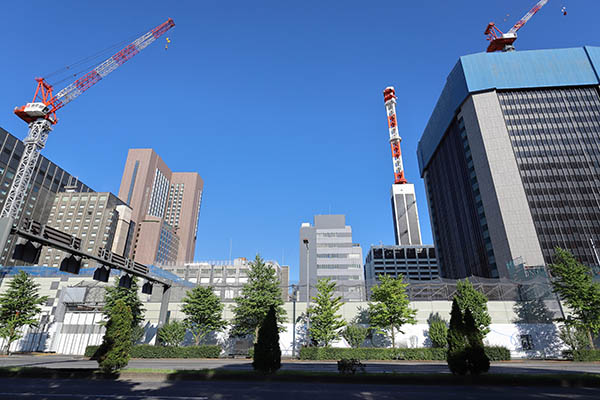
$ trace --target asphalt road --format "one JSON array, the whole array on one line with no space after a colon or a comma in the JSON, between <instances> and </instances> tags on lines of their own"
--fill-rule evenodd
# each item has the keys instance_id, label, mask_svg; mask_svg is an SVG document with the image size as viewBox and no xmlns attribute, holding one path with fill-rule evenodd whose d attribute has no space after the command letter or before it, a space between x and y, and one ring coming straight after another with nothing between
<instances>
[{"instance_id":1,"label":"asphalt road","mask_svg":"<svg viewBox=\"0 0 600 400\"><path fill-rule=\"evenodd\" d=\"M245 382L227 381L199 382L187 381L165 382L105 381L26 379L0 379L0 399L18 400L23 399L53 400L60 399L85 400L89 399L150 400L191 400L266 399L281 400L284 395L286 400L308 399L312 400L327 399L363 399L367 400L406 399L441 399L472 400L537 399L567 399L588 400L600 398L600 389L585 388L537 387L516 387L438 386L323 384L286 382Z\"/></svg>"},{"instance_id":2,"label":"asphalt road","mask_svg":"<svg viewBox=\"0 0 600 400\"><path fill-rule=\"evenodd\" d=\"M493 362L489 373L533 374L581 372L594 373L600 374L600 363L577 363L565 361L552 361L517 360L508 362ZM244 359L131 359L128 368L186 370L195 369L205 369L252 370L251 361ZM0 366L20 366L58 368L97 368L97 363L86 358L56 355L44 355L40 356L26 355L0 356ZM450 373L445 362L380 361L365 361L366 366L366 372L426 373ZM282 364L282 370L319 371L337 372L337 365L335 361L316 362L310 361L284 360Z\"/></svg>"}]
</instances>

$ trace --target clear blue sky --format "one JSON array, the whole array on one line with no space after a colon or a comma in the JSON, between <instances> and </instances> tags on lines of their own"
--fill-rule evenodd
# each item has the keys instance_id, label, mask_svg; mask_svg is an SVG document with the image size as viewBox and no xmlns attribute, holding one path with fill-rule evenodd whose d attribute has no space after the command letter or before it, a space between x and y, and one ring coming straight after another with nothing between
<instances>
[{"instance_id":1,"label":"clear blue sky","mask_svg":"<svg viewBox=\"0 0 600 400\"><path fill-rule=\"evenodd\" d=\"M300 223L312 220L314 214L344 213L354 232L354 238L366 252L371 244L394 244L389 192L393 177L382 89L393 84L398 96L398 117L407 179L416 185L424 243L432 242L426 199L416 160L416 146L451 68L461 55L484 51L487 45L483 33L488 21L495 21L505 32L536 2L532 0L480 1L282 1L50 1L5 2L2 7L0 125L21 139L26 135L26 125L11 113L13 108L31 100L34 89L33 77L46 74L150 28L171 17L177 25L168 35L172 42L166 52L164 37L59 112L60 120L42 153L96 190L117 192L128 148L153 147L173 171L196 171L206 180L196 250L196 260L228 259L231 239L234 257L253 257L256 253L291 265L291 280L297 280ZM600 3L596 0L552 0L518 33L517 50L600 45L596 32ZM567 6L568 16L562 16L561 7Z\"/></svg>"}]
</instances>

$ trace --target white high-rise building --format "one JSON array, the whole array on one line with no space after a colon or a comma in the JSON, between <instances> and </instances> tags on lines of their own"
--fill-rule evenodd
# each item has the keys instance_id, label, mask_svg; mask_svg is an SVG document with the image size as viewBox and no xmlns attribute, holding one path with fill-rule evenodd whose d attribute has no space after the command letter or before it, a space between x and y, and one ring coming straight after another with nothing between
<instances>
[{"instance_id":1,"label":"white high-rise building","mask_svg":"<svg viewBox=\"0 0 600 400\"><path fill-rule=\"evenodd\" d=\"M360 301L365 299L364 272L362 258L362 251L361 246L352 242L352 227L345 225L345 215L315 215L314 220L314 225L303 223L300 229L300 282L299 301L307 301L307 281L310 287L309 297L313 297L317 295L316 286L318 279L329 278L337 284L338 291L337 295L341 295L344 301Z\"/></svg>"}]
</instances>

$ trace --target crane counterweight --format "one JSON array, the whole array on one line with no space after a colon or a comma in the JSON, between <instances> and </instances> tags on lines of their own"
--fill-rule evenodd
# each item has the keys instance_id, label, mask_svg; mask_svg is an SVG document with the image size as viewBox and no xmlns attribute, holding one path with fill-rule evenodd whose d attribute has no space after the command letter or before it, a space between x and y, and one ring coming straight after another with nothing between
<instances>
[{"instance_id":1,"label":"crane counterweight","mask_svg":"<svg viewBox=\"0 0 600 400\"><path fill-rule=\"evenodd\" d=\"M487 39L490 43L487 49L487 52L504 51L514 51L514 47L513 44L517 38L517 31L527 23L543 6L547 4L549 0L539 0L533 8L526 14L506 33L504 33L498 29L494 22L489 23L484 33L487 37Z\"/></svg>"}]
</instances>

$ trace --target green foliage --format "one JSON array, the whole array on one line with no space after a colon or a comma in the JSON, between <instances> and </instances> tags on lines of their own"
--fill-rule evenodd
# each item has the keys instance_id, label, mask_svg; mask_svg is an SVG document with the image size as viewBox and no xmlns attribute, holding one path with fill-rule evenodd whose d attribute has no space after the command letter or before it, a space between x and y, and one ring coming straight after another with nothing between
<instances>
[{"instance_id":1,"label":"green foliage","mask_svg":"<svg viewBox=\"0 0 600 400\"><path fill-rule=\"evenodd\" d=\"M446 348L447 344L448 326L446 321L437 313L433 314L433 312L428 319L429 328L428 331L428 335L431 342L432 347L437 348Z\"/></svg>"},{"instance_id":2,"label":"green foliage","mask_svg":"<svg viewBox=\"0 0 600 400\"><path fill-rule=\"evenodd\" d=\"M236 305L233 308L233 314L232 327L230 333L233 336L239 336L256 335L259 327L266 315L272 305L275 306L278 324L282 324L286 321L281 294L281 287L274 268L266 264L258 254L255 259L251 264L248 274L248 281L242 288L240 297L235 298Z\"/></svg>"},{"instance_id":3,"label":"green foliage","mask_svg":"<svg viewBox=\"0 0 600 400\"><path fill-rule=\"evenodd\" d=\"M138 296L138 288L137 277L132 280L131 288L119 287L119 278L115 276L114 285L112 286L106 286L105 290L106 290L104 298L105 304L103 309L103 313L108 320L117 301L122 300L131 311L132 321L131 323L132 329L132 333L136 333L133 330L137 326L141 325L144 320L144 314L145 310L141 301Z\"/></svg>"},{"instance_id":4,"label":"green foliage","mask_svg":"<svg viewBox=\"0 0 600 400\"><path fill-rule=\"evenodd\" d=\"M510 351L508 348L501 346L485 346L484 349L486 355L490 361L504 361L511 360L511 356Z\"/></svg>"},{"instance_id":5,"label":"green foliage","mask_svg":"<svg viewBox=\"0 0 600 400\"><path fill-rule=\"evenodd\" d=\"M447 361L450 371L454 374L465 375L468 369L465 351L467 346L467 342L464 334L465 330L463 320L463 316L460 310L456 296L454 298L452 304L450 324L449 325L447 340L448 345L447 356Z\"/></svg>"},{"instance_id":6,"label":"green foliage","mask_svg":"<svg viewBox=\"0 0 600 400\"><path fill-rule=\"evenodd\" d=\"M132 331L132 314L130 309L123 300L116 300L111 310L110 317L106 324L106 330L101 347L98 361L100 369L106 373L114 373L125 367L129 362L132 345L131 341Z\"/></svg>"},{"instance_id":7,"label":"green foliage","mask_svg":"<svg viewBox=\"0 0 600 400\"><path fill-rule=\"evenodd\" d=\"M549 265L549 269L553 278L552 285L554 290L568 306L571 312L571 316L564 321L568 325L577 325L582 327L588 331L588 341L593 349L592 335L597 334L600 330L600 283L592 281L592 272L590 268L577 261L570 252L557 247L553 257L553 263Z\"/></svg>"},{"instance_id":8,"label":"green foliage","mask_svg":"<svg viewBox=\"0 0 600 400\"><path fill-rule=\"evenodd\" d=\"M141 325L136 325L132 327L132 334L131 338L132 344L133 345L139 344L143 339L145 335L145 328Z\"/></svg>"},{"instance_id":9,"label":"green foliage","mask_svg":"<svg viewBox=\"0 0 600 400\"><path fill-rule=\"evenodd\" d=\"M446 356L446 350L437 348L344 348L322 347L304 347L300 349L299 356L300 360L335 360L346 359L369 360L444 360Z\"/></svg>"},{"instance_id":10,"label":"green foliage","mask_svg":"<svg viewBox=\"0 0 600 400\"><path fill-rule=\"evenodd\" d=\"M352 323L347 325L345 329L342 332L342 336L348 343L353 348L359 348L364 342L367 338L369 334L370 329L356 323Z\"/></svg>"},{"instance_id":11,"label":"green foliage","mask_svg":"<svg viewBox=\"0 0 600 400\"><path fill-rule=\"evenodd\" d=\"M166 346L142 345L132 346L131 355L132 358L219 358L221 351L220 346L213 345L211 346L188 346L182 347ZM94 359L96 359L99 346L88 346L85 351L85 356Z\"/></svg>"},{"instance_id":12,"label":"green foliage","mask_svg":"<svg viewBox=\"0 0 600 400\"><path fill-rule=\"evenodd\" d=\"M563 351L563 355L568 358L572 358L575 351L588 349L589 345L589 340L586 329L584 328L573 325L562 325L559 329L559 337L567 347L567 350Z\"/></svg>"},{"instance_id":13,"label":"green foliage","mask_svg":"<svg viewBox=\"0 0 600 400\"><path fill-rule=\"evenodd\" d=\"M318 292L316 297L313 297L314 306L309 307L308 311L310 318L310 331L309 335L312 341L322 346L328 346L340 337L339 330L346 325L341 316L337 314L343 304L341 300L341 296L333 296L336 289L336 283L327 278L319 280L316 287Z\"/></svg>"},{"instance_id":14,"label":"green foliage","mask_svg":"<svg viewBox=\"0 0 600 400\"><path fill-rule=\"evenodd\" d=\"M275 373L281 366L281 352L279 342L279 336L275 306L271 305L269 310L259 329L257 341L254 346L253 359L252 365L254 369L264 373Z\"/></svg>"},{"instance_id":15,"label":"green foliage","mask_svg":"<svg viewBox=\"0 0 600 400\"><path fill-rule=\"evenodd\" d=\"M164 346L180 346L183 342L185 338L186 330L186 326L184 322L177 321L173 321L163 325L163 326L158 329L158 334L157 334L159 342Z\"/></svg>"},{"instance_id":16,"label":"green foliage","mask_svg":"<svg viewBox=\"0 0 600 400\"><path fill-rule=\"evenodd\" d=\"M487 309L487 297L482 293L475 289L469 280L465 279L457 282L457 290L454 297L457 301L461 313L463 316L468 308L472 314L482 338L484 338L490 331L489 327L491 323L491 318Z\"/></svg>"},{"instance_id":17,"label":"green foliage","mask_svg":"<svg viewBox=\"0 0 600 400\"><path fill-rule=\"evenodd\" d=\"M185 297L182 301L183 305L181 309L186 316L184 320L185 325L191 332L194 338L196 345L199 345L202 339L211 332L215 332L223 330L227 323L222 319L223 305L219 298L214 293L212 287L199 287L199 286L187 292Z\"/></svg>"},{"instance_id":18,"label":"green foliage","mask_svg":"<svg viewBox=\"0 0 600 400\"><path fill-rule=\"evenodd\" d=\"M600 361L600 350L592 349L583 349L579 350L575 350L573 353L573 360L576 361L581 362L585 362Z\"/></svg>"},{"instance_id":19,"label":"green foliage","mask_svg":"<svg viewBox=\"0 0 600 400\"><path fill-rule=\"evenodd\" d=\"M471 312L468 308L465 312L464 321L465 335L469 345L466 350L466 354L467 368L472 375L478 375L489 370L490 366L490 361L485 352L481 335Z\"/></svg>"},{"instance_id":20,"label":"green foliage","mask_svg":"<svg viewBox=\"0 0 600 400\"><path fill-rule=\"evenodd\" d=\"M380 283L372 288L372 299L376 303L369 303L369 317L372 326L390 337L392 342L392 346L395 347L395 332L396 330L402 333L401 328L404 324L416 324L415 320L416 310L409 308L409 300L406 291L407 284L402 282L403 278L400 274L396 279L385 275L380 278Z\"/></svg>"},{"instance_id":21,"label":"green foliage","mask_svg":"<svg viewBox=\"0 0 600 400\"><path fill-rule=\"evenodd\" d=\"M29 275L21 271L11 279L5 294L0 295L0 338L5 339L5 347L3 351L8 354L12 343L22 337L22 328L26 326L37 326L37 316L41 311L41 305L46 301L47 297L38 295L38 291L39 287Z\"/></svg>"}]
</instances>

